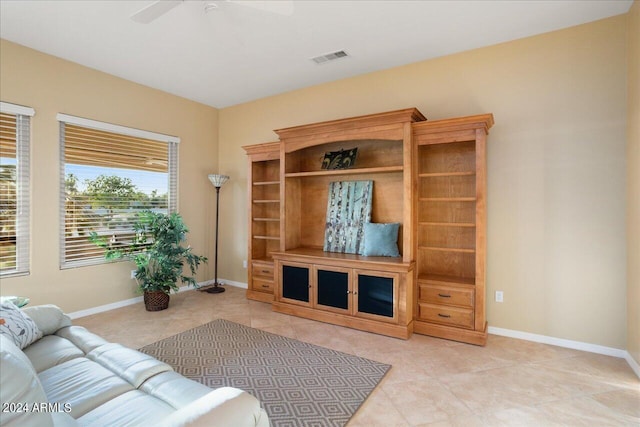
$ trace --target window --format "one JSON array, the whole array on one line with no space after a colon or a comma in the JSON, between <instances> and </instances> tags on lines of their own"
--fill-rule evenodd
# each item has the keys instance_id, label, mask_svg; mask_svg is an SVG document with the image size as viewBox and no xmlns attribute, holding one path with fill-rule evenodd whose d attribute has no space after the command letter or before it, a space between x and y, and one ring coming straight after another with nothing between
<instances>
[{"instance_id":1,"label":"window","mask_svg":"<svg viewBox=\"0 0 640 427\"><path fill-rule=\"evenodd\" d=\"M66 115L58 114L60 130L61 162L60 202L61 236L60 264L62 269L105 262L103 250L89 240L92 231L109 240L111 245L129 245L133 236L133 223L141 210L170 213L177 209L177 146L179 138Z\"/></svg>"},{"instance_id":2,"label":"window","mask_svg":"<svg viewBox=\"0 0 640 427\"><path fill-rule=\"evenodd\" d=\"M29 244L30 205L29 192L30 119L34 114L34 110L30 108L7 103L0 101L0 277L29 274Z\"/></svg>"}]
</instances>

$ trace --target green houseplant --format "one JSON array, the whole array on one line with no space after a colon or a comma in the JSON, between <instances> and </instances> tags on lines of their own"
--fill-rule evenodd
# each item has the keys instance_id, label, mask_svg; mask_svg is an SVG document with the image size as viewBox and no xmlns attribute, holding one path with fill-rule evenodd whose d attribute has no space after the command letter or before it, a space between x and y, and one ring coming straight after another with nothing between
<instances>
[{"instance_id":1,"label":"green houseplant","mask_svg":"<svg viewBox=\"0 0 640 427\"><path fill-rule=\"evenodd\" d=\"M135 233L131 243L123 246L118 246L93 232L90 238L92 242L106 249L105 256L107 260L115 260L126 259L135 263L136 267L135 276L140 291L144 293L145 306L148 311L155 311L167 309L169 301L169 295L171 291L178 292L178 281L197 287L197 283L194 277L200 264L207 262L207 258L194 254L190 246L183 246L188 230L181 216L177 213L165 214L148 211L140 212L133 228ZM188 267L191 275L186 275L183 271L184 267Z\"/></svg>"}]
</instances>

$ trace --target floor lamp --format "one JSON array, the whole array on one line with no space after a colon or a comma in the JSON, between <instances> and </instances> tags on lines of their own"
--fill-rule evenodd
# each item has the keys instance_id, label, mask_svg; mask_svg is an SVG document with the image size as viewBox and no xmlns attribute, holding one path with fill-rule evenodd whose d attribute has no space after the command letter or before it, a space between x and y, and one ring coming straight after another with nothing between
<instances>
[{"instance_id":1,"label":"floor lamp","mask_svg":"<svg viewBox=\"0 0 640 427\"><path fill-rule=\"evenodd\" d=\"M229 180L229 176L225 175L215 174L211 174L207 176L216 189L216 217L215 240L215 261L214 268L215 280L213 286L205 290L208 293L221 293L225 291L225 290L218 281L217 271L218 263L218 234L219 212L219 195L220 189L224 183Z\"/></svg>"}]
</instances>

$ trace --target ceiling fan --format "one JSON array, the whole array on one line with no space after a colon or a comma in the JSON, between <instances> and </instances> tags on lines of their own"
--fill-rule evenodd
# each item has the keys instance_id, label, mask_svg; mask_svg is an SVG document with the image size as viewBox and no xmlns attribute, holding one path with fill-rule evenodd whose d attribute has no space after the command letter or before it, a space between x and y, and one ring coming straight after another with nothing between
<instances>
[{"instance_id":1,"label":"ceiling fan","mask_svg":"<svg viewBox=\"0 0 640 427\"><path fill-rule=\"evenodd\" d=\"M293 0L219 0L205 3L205 11L209 11L218 7L218 3L222 2L233 5L245 6L247 7L281 15L289 16L293 14ZM139 23L148 24L176 7L182 4L185 0L157 0L131 15L132 20Z\"/></svg>"}]
</instances>

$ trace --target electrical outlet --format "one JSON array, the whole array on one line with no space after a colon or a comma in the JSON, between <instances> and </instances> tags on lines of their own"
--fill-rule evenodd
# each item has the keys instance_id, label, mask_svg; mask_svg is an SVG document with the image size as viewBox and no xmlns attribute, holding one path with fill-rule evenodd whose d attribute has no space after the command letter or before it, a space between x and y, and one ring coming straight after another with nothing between
<instances>
[{"instance_id":1,"label":"electrical outlet","mask_svg":"<svg viewBox=\"0 0 640 427\"><path fill-rule=\"evenodd\" d=\"M135 274L136 276L136 270L131 270L130 277L131 279L135 279L136 278Z\"/></svg>"},{"instance_id":2,"label":"electrical outlet","mask_svg":"<svg viewBox=\"0 0 640 427\"><path fill-rule=\"evenodd\" d=\"M502 303L503 301L503 291L496 291L495 294L495 301L498 302Z\"/></svg>"},{"instance_id":3,"label":"electrical outlet","mask_svg":"<svg viewBox=\"0 0 640 427\"><path fill-rule=\"evenodd\" d=\"M243 260L243 268L246 269L247 267L247 260Z\"/></svg>"}]
</instances>

